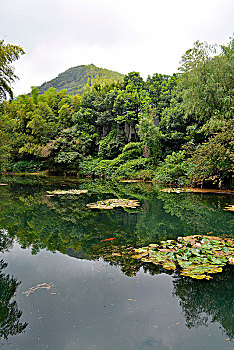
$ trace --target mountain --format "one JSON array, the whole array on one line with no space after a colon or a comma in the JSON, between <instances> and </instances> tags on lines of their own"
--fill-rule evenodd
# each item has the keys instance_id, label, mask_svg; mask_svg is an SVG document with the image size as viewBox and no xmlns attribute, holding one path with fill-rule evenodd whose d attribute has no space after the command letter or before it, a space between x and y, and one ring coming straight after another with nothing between
<instances>
[{"instance_id":1,"label":"mountain","mask_svg":"<svg viewBox=\"0 0 234 350\"><path fill-rule=\"evenodd\" d=\"M40 95L51 87L56 88L58 92L63 89L67 89L67 93L71 95L77 94L81 94L92 86L96 84L101 84L101 85L115 82L119 82L123 81L124 75L117 72L106 69L100 68L92 64L88 65L82 65L75 67L70 68L64 72L59 74L57 77L47 82L45 82L39 87Z\"/></svg>"}]
</instances>

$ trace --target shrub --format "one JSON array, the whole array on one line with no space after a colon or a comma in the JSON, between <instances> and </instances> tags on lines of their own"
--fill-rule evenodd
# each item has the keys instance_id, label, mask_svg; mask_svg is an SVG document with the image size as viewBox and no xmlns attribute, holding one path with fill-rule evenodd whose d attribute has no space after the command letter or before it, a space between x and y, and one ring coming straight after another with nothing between
<instances>
[{"instance_id":1,"label":"shrub","mask_svg":"<svg viewBox=\"0 0 234 350\"><path fill-rule=\"evenodd\" d=\"M189 167L188 161L185 160L186 152L185 150L177 152L173 152L170 156L169 154L165 159L164 162L160 162L155 172L154 182L159 183L169 184L184 185L188 182L187 181L186 177L188 172L188 165Z\"/></svg>"},{"instance_id":2,"label":"shrub","mask_svg":"<svg viewBox=\"0 0 234 350\"><path fill-rule=\"evenodd\" d=\"M136 176L134 174L140 170L147 170L151 165L150 160L145 158L140 157L142 154L142 143L138 142L134 143L130 143L125 146L121 154L120 154L115 158L111 160L109 159L88 159L80 163L80 172L85 175L102 177L100 176L110 177L114 177L118 176L131 178Z\"/></svg>"},{"instance_id":3,"label":"shrub","mask_svg":"<svg viewBox=\"0 0 234 350\"><path fill-rule=\"evenodd\" d=\"M189 174L190 180L193 185L204 184L206 181L210 184L215 185L221 188L222 186L230 188L233 186L234 160L234 124L232 119L222 128L222 131L218 133L209 139L205 144L199 145L192 155L191 160L191 169Z\"/></svg>"},{"instance_id":4,"label":"shrub","mask_svg":"<svg viewBox=\"0 0 234 350\"><path fill-rule=\"evenodd\" d=\"M112 172L111 171L112 160L91 159L87 159L80 163L79 167L79 171L82 175L89 176L110 176L108 175Z\"/></svg>"},{"instance_id":5,"label":"shrub","mask_svg":"<svg viewBox=\"0 0 234 350\"><path fill-rule=\"evenodd\" d=\"M128 144L124 146L122 153L124 153L131 150L135 150L138 151L139 155L141 155L142 154L143 146L141 142L132 142L128 143Z\"/></svg>"},{"instance_id":6,"label":"shrub","mask_svg":"<svg viewBox=\"0 0 234 350\"><path fill-rule=\"evenodd\" d=\"M116 169L115 174L115 175L123 177L134 177L134 175L137 171L145 169L150 169L150 168L152 165L150 160L146 158L139 158L137 159L133 159L126 162L121 165Z\"/></svg>"},{"instance_id":7,"label":"shrub","mask_svg":"<svg viewBox=\"0 0 234 350\"><path fill-rule=\"evenodd\" d=\"M19 161L13 164L12 169L13 171L18 172L23 172L28 173L38 171L42 169L43 165L43 163L41 162L37 162L33 160L28 161L24 160L25 161Z\"/></svg>"},{"instance_id":8,"label":"shrub","mask_svg":"<svg viewBox=\"0 0 234 350\"><path fill-rule=\"evenodd\" d=\"M151 180L152 180L152 179L154 175L154 171L151 169L143 169L141 170L140 170L134 173L133 178L140 180L145 180L143 181Z\"/></svg>"},{"instance_id":9,"label":"shrub","mask_svg":"<svg viewBox=\"0 0 234 350\"><path fill-rule=\"evenodd\" d=\"M99 143L98 157L104 159L112 159L116 157L122 150L124 146L124 140L123 136L120 132L117 134L116 130L112 130L107 136L102 139Z\"/></svg>"}]
</instances>

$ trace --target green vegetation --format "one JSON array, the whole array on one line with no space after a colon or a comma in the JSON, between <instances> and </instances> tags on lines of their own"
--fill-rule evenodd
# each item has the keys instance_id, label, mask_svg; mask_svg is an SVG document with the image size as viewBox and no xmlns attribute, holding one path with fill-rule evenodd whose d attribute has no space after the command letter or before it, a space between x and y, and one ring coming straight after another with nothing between
<instances>
[{"instance_id":1,"label":"green vegetation","mask_svg":"<svg viewBox=\"0 0 234 350\"><path fill-rule=\"evenodd\" d=\"M83 65L75 67L70 68L64 72L59 74L58 76L50 81L44 83L38 87L40 95L52 87L59 91L66 89L68 94L73 95L78 94L82 94L86 91L90 90L94 85L105 85L109 84L123 81L123 75L117 72L112 71L107 69L99 68L92 64L88 65Z\"/></svg>"},{"instance_id":2,"label":"green vegetation","mask_svg":"<svg viewBox=\"0 0 234 350\"><path fill-rule=\"evenodd\" d=\"M215 235L224 236L233 234L234 230L233 213L222 210L231 202L232 196L186 193L170 193L161 192L150 183L127 183L97 180L93 181L88 180L80 181L76 179L39 177L35 176L28 177L20 176L11 177L7 176L0 181L8 186L1 186L0 216L0 225L7 230L10 237L16 239L24 247L31 247L33 253L45 248L51 251L59 251L64 254L68 248L78 252L82 249L83 255L90 256L90 249L106 238L115 237L120 245L145 246L152 242L157 243L162 240L175 239L179 236L191 235L195 233L203 235L210 231ZM110 198L138 200L140 205L136 208L116 208L112 210L92 210L88 208L87 204L105 200Z\"/></svg>"},{"instance_id":3,"label":"green vegetation","mask_svg":"<svg viewBox=\"0 0 234 350\"><path fill-rule=\"evenodd\" d=\"M194 236L179 237L177 242L173 240L161 241L160 247L158 244L150 244L149 246L136 249L134 249L135 255L132 255L132 258L139 259L144 262L151 263L158 265L162 265L165 270L175 270L178 265L181 269L180 275L187 276L197 279L212 279L211 274L222 272L222 267L226 265L227 263L234 264L234 240L228 238L226 239L222 239L218 237L193 235Z\"/></svg>"},{"instance_id":4,"label":"green vegetation","mask_svg":"<svg viewBox=\"0 0 234 350\"><path fill-rule=\"evenodd\" d=\"M0 339L8 339L8 337L22 333L27 327L27 323L21 323L20 320L22 313L18 308L16 301L13 299L16 293L17 289L21 282L12 276L3 272L3 268L4 269L9 265L2 260L0 260L0 314ZM12 241L7 235L7 231L2 229L0 231L0 253L4 252L8 247L12 245Z\"/></svg>"},{"instance_id":5,"label":"green vegetation","mask_svg":"<svg viewBox=\"0 0 234 350\"><path fill-rule=\"evenodd\" d=\"M33 172L45 170L103 178L152 180L156 183L208 187L233 188L234 158L233 86L233 69L234 39L232 38L227 46L220 46L220 53L216 53L216 48L205 43L196 42L193 47L182 56L180 73L172 75L155 74L144 81L137 72L132 72L124 76L89 65L70 69L55 79L56 84L44 85L43 89L33 88L30 95L22 95L9 102L3 101L0 106L0 158L1 170L5 172Z\"/></svg>"},{"instance_id":6,"label":"green vegetation","mask_svg":"<svg viewBox=\"0 0 234 350\"><path fill-rule=\"evenodd\" d=\"M106 199L108 200L100 201L99 201L95 203L88 203L86 206L90 209L105 209L110 210L118 207L127 208L137 208L135 207L139 206L139 202L137 200L127 199Z\"/></svg>"},{"instance_id":7,"label":"green vegetation","mask_svg":"<svg viewBox=\"0 0 234 350\"><path fill-rule=\"evenodd\" d=\"M16 75L14 73L14 69L12 65L11 65L13 61L18 60L20 56L21 55L25 53L23 49L20 47L15 45L7 44L4 43L4 40L0 40L0 101L7 98L7 96L10 96L10 98L13 98L13 92L11 88L11 84L17 79L18 79Z\"/></svg>"}]
</instances>

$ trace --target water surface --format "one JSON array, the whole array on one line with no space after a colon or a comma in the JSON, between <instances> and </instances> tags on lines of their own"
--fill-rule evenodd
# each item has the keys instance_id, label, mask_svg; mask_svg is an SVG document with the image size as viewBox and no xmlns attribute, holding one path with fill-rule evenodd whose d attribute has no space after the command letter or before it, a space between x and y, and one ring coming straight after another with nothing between
<instances>
[{"instance_id":1,"label":"water surface","mask_svg":"<svg viewBox=\"0 0 234 350\"><path fill-rule=\"evenodd\" d=\"M83 350L94 349L98 350L185 349L234 349L234 323L233 303L234 289L234 275L233 268L229 267L209 281L199 281L183 277L177 273L168 273L154 266L137 262L133 263L119 258L108 258L105 254L106 249L128 245L137 246L190 234L205 234L212 231L214 235L234 237L233 213L222 211L225 206L233 203L233 195L222 194L166 193L161 192L150 184L131 184L100 181L81 181L77 179L24 177L7 177L0 180L8 186L0 186L0 241L2 262L0 268L0 349L37 350L41 349L60 350ZM106 198L131 198L140 200L140 207L132 210L117 209L109 211L90 210L85 207L87 203ZM48 197L46 191L55 189L88 189L90 194L81 196L69 195ZM116 238L115 240L103 242L107 238Z\"/></svg>"}]
</instances>

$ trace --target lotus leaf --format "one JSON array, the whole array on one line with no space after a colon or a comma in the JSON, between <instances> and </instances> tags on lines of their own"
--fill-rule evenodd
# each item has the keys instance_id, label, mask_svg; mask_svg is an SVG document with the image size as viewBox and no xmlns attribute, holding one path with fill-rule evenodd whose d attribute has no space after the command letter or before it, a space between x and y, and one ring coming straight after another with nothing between
<instances>
[{"instance_id":1,"label":"lotus leaf","mask_svg":"<svg viewBox=\"0 0 234 350\"><path fill-rule=\"evenodd\" d=\"M135 249L135 252L141 253L146 252L150 251L149 250L149 248L147 247L141 247L143 248Z\"/></svg>"},{"instance_id":2,"label":"lotus leaf","mask_svg":"<svg viewBox=\"0 0 234 350\"><path fill-rule=\"evenodd\" d=\"M160 246L157 244L149 244L149 247L154 248L158 248Z\"/></svg>"},{"instance_id":3,"label":"lotus leaf","mask_svg":"<svg viewBox=\"0 0 234 350\"><path fill-rule=\"evenodd\" d=\"M149 257L155 257L157 254L158 253L154 250L149 250Z\"/></svg>"},{"instance_id":4,"label":"lotus leaf","mask_svg":"<svg viewBox=\"0 0 234 350\"><path fill-rule=\"evenodd\" d=\"M133 255L132 254L132 258L137 259L141 259L149 254L145 253L141 253L143 254Z\"/></svg>"},{"instance_id":5,"label":"lotus leaf","mask_svg":"<svg viewBox=\"0 0 234 350\"><path fill-rule=\"evenodd\" d=\"M234 211L234 205L230 205L226 207L222 210L229 211Z\"/></svg>"},{"instance_id":6,"label":"lotus leaf","mask_svg":"<svg viewBox=\"0 0 234 350\"><path fill-rule=\"evenodd\" d=\"M175 270L176 268L176 267L175 263L174 263L170 261L166 261L163 265L164 268L168 270Z\"/></svg>"},{"instance_id":7,"label":"lotus leaf","mask_svg":"<svg viewBox=\"0 0 234 350\"><path fill-rule=\"evenodd\" d=\"M135 208L139 206L139 202L137 200L123 199L106 199L108 200L100 201L99 201L95 203L90 203L86 205L89 209L113 209L117 207L130 208Z\"/></svg>"},{"instance_id":8,"label":"lotus leaf","mask_svg":"<svg viewBox=\"0 0 234 350\"><path fill-rule=\"evenodd\" d=\"M222 267L226 265L229 260L234 258L234 239L228 238L223 238L211 236L192 235L194 236L180 237L179 236L178 243L172 240L161 241L161 245L150 244L149 246L133 250L138 253L144 252L144 257L140 257L141 254L131 256L140 259L144 262L151 262L157 265L161 265L168 270L175 270L177 265L182 268L181 275L197 279L211 279L211 274L222 272Z\"/></svg>"},{"instance_id":9,"label":"lotus leaf","mask_svg":"<svg viewBox=\"0 0 234 350\"><path fill-rule=\"evenodd\" d=\"M84 194L88 193L88 190L80 190L72 189L70 190L60 190L48 191L46 192L50 195L55 195L70 194L78 194L76 195Z\"/></svg>"},{"instance_id":10,"label":"lotus leaf","mask_svg":"<svg viewBox=\"0 0 234 350\"><path fill-rule=\"evenodd\" d=\"M144 262L153 262L153 260L149 258L142 258L141 261Z\"/></svg>"}]
</instances>

